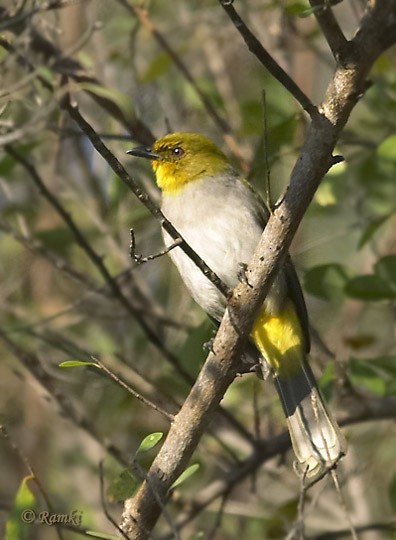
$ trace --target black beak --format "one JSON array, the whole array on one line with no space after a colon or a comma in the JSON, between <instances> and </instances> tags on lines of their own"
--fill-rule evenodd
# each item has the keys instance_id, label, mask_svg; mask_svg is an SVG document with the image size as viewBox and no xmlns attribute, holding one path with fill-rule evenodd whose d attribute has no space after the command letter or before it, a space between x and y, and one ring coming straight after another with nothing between
<instances>
[{"instance_id":1,"label":"black beak","mask_svg":"<svg viewBox=\"0 0 396 540\"><path fill-rule=\"evenodd\" d=\"M143 146L139 146L125 152L128 154L136 157L140 157L153 160L162 160L161 156L157 155L158 154L153 153L150 147Z\"/></svg>"}]
</instances>

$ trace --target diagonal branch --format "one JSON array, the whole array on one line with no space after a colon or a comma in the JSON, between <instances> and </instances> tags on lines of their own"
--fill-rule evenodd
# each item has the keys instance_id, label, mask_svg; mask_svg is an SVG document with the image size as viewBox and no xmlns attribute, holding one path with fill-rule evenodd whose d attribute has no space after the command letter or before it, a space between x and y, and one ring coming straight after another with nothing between
<instances>
[{"instance_id":1,"label":"diagonal branch","mask_svg":"<svg viewBox=\"0 0 396 540\"><path fill-rule=\"evenodd\" d=\"M252 52L261 63L271 74L278 81L289 91L300 104L305 111L310 115L312 120L317 116L318 112L316 107L296 83L283 69L268 52L247 26L235 9L229 0L219 0L221 5L244 40L250 52Z\"/></svg>"},{"instance_id":2,"label":"diagonal branch","mask_svg":"<svg viewBox=\"0 0 396 540\"><path fill-rule=\"evenodd\" d=\"M337 63L344 65L349 43L345 37L338 23L330 6L326 2L325 0L310 0L310 3L314 11L315 16Z\"/></svg>"},{"instance_id":3,"label":"diagonal branch","mask_svg":"<svg viewBox=\"0 0 396 540\"><path fill-rule=\"evenodd\" d=\"M237 286L229 300L229 305L219 329L213 347L218 354L210 353L186 401L176 416L165 441L148 472L149 482L145 481L133 499L125 501L121 525L124 531L135 540L142 540L147 538L158 520L161 510L152 492L152 485L163 503L167 501L172 484L185 468L226 389L233 380L243 346L243 337L248 334L279 267L286 254L303 216L307 209L323 176L335 161L332 155L336 142L354 107L365 88L365 79L377 55L381 52L378 43L379 19L385 24L388 14L385 0L380 1L382 9L377 12L377 20L371 25L366 21L359 42L355 42L355 65L348 69L338 67L329 85L319 115L315 113L299 157L292 171L289 185L279 204L271 216L247 271L249 286L242 283ZM232 7L229 1L225 7Z\"/></svg>"},{"instance_id":4,"label":"diagonal branch","mask_svg":"<svg viewBox=\"0 0 396 540\"><path fill-rule=\"evenodd\" d=\"M229 289L220 279L186 242L170 222L166 218L159 208L154 203L138 183L127 172L122 165L103 143L90 125L83 117L80 113L76 104L70 102L68 95L61 105L70 115L89 139L97 150L107 162L118 176L136 196L139 200L151 213L155 217L159 220L162 226L170 235L175 240L180 241L179 248L183 250L225 297L229 294Z\"/></svg>"}]
</instances>

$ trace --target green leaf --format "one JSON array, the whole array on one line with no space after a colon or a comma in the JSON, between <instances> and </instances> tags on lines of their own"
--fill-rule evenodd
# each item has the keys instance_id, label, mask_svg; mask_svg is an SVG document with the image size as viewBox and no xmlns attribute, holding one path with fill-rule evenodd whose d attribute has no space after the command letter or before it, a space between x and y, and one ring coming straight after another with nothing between
<instances>
[{"instance_id":1,"label":"green leaf","mask_svg":"<svg viewBox=\"0 0 396 540\"><path fill-rule=\"evenodd\" d=\"M88 92L103 98L107 99L112 102L123 112L125 116L129 116L133 113L133 109L131 99L128 95L121 92L113 88L105 87L99 84L89 83L87 82L77 83L77 88Z\"/></svg>"},{"instance_id":2,"label":"green leaf","mask_svg":"<svg viewBox=\"0 0 396 540\"><path fill-rule=\"evenodd\" d=\"M46 81L51 84L54 82L54 74L52 70L47 66L43 66L45 65L38 67L38 72L41 77Z\"/></svg>"},{"instance_id":3,"label":"green leaf","mask_svg":"<svg viewBox=\"0 0 396 540\"><path fill-rule=\"evenodd\" d=\"M329 301L334 299L338 299L342 294L348 278L346 270L342 265L335 263L330 263L316 266L311 268L305 273L304 280L305 289L311 294L318 297Z\"/></svg>"},{"instance_id":4,"label":"green leaf","mask_svg":"<svg viewBox=\"0 0 396 540\"><path fill-rule=\"evenodd\" d=\"M140 452L145 452L151 449L161 440L163 436L163 432L155 432L145 437L141 443L136 453L136 457Z\"/></svg>"},{"instance_id":5,"label":"green leaf","mask_svg":"<svg viewBox=\"0 0 396 540\"><path fill-rule=\"evenodd\" d=\"M88 530L83 533L88 536L93 536L91 537L107 540L120 540L120 536L112 535L113 534L99 532L97 531Z\"/></svg>"},{"instance_id":6,"label":"green leaf","mask_svg":"<svg viewBox=\"0 0 396 540\"><path fill-rule=\"evenodd\" d=\"M396 291L391 288L382 278L376 275L363 275L351 279L346 285L345 292L348 296L358 299L368 301L388 300L392 300L396 298Z\"/></svg>"},{"instance_id":7,"label":"green leaf","mask_svg":"<svg viewBox=\"0 0 396 540\"><path fill-rule=\"evenodd\" d=\"M173 484L172 483L171 489L173 489L180 485L190 477L199 469L200 465L196 463L190 466L177 478Z\"/></svg>"},{"instance_id":8,"label":"green leaf","mask_svg":"<svg viewBox=\"0 0 396 540\"><path fill-rule=\"evenodd\" d=\"M75 245L75 239L73 235L70 230L64 227L56 227L54 228L40 231L36 233L37 239L41 241L45 247L57 252L58 253L64 254L68 251L69 247Z\"/></svg>"},{"instance_id":9,"label":"green leaf","mask_svg":"<svg viewBox=\"0 0 396 540\"><path fill-rule=\"evenodd\" d=\"M5 531L5 540L27 540L31 531L35 518L35 513L34 511L36 503L35 498L27 484L28 481L35 478L31 475L24 478L21 483L16 494L9 516L6 522Z\"/></svg>"},{"instance_id":10,"label":"green leaf","mask_svg":"<svg viewBox=\"0 0 396 540\"><path fill-rule=\"evenodd\" d=\"M143 73L140 75L139 80L140 84L147 84L153 82L167 71L168 71L171 64L170 58L168 54L163 51L156 56L154 58Z\"/></svg>"},{"instance_id":11,"label":"green leaf","mask_svg":"<svg viewBox=\"0 0 396 540\"><path fill-rule=\"evenodd\" d=\"M299 14L299 17L302 18L306 18L318 11L322 9L323 6L312 6L312 7L305 10Z\"/></svg>"},{"instance_id":12,"label":"green leaf","mask_svg":"<svg viewBox=\"0 0 396 540\"><path fill-rule=\"evenodd\" d=\"M363 387L376 395L383 396L386 394L386 383L374 367L369 364L365 361L351 358L349 364L350 377L353 384L358 387Z\"/></svg>"},{"instance_id":13,"label":"green leaf","mask_svg":"<svg viewBox=\"0 0 396 540\"><path fill-rule=\"evenodd\" d=\"M396 135L392 135L387 138L378 146L377 150L377 154L384 159L390 160L392 161L396 161Z\"/></svg>"},{"instance_id":14,"label":"green leaf","mask_svg":"<svg viewBox=\"0 0 396 540\"><path fill-rule=\"evenodd\" d=\"M322 394L326 400L330 400L331 394L331 389L333 385L335 377L334 368L334 363L328 363L326 367L323 371L318 381L319 386Z\"/></svg>"},{"instance_id":15,"label":"green leaf","mask_svg":"<svg viewBox=\"0 0 396 540\"><path fill-rule=\"evenodd\" d=\"M133 496L140 482L128 469L124 469L111 483L107 489L106 494L110 501L115 502L121 502Z\"/></svg>"},{"instance_id":16,"label":"green leaf","mask_svg":"<svg viewBox=\"0 0 396 540\"><path fill-rule=\"evenodd\" d=\"M378 373L382 373L383 375L388 377L388 379L392 379L396 378L396 356L383 356L379 357L365 359L364 362L370 365L374 369L376 369Z\"/></svg>"},{"instance_id":17,"label":"green leaf","mask_svg":"<svg viewBox=\"0 0 396 540\"><path fill-rule=\"evenodd\" d=\"M101 367L95 362L84 361L72 360L68 360L70 361L65 361L59 364L59 367L64 368L77 367L86 366L90 366Z\"/></svg>"},{"instance_id":18,"label":"green leaf","mask_svg":"<svg viewBox=\"0 0 396 540\"><path fill-rule=\"evenodd\" d=\"M364 231L358 243L358 248L360 249L368 243L372 238L380 227L394 214L389 213L383 216L382 216L375 220L371 221Z\"/></svg>"},{"instance_id":19,"label":"green leaf","mask_svg":"<svg viewBox=\"0 0 396 540\"><path fill-rule=\"evenodd\" d=\"M392 289L396 292L396 255L389 255L383 257L377 261L374 268L377 276L385 281L389 286Z\"/></svg>"},{"instance_id":20,"label":"green leaf","mask_svg":"<svg viewBox=\"0 0 396 540\"><path fill-rule=\"evenodd\" d=\"M301 14L305 12L308 8L308 4L303 2L299 2L297 1L288 4L285 6L285 10L288 15L293 17L294 16L301 16Z\"/></svg>"}]
</instances>

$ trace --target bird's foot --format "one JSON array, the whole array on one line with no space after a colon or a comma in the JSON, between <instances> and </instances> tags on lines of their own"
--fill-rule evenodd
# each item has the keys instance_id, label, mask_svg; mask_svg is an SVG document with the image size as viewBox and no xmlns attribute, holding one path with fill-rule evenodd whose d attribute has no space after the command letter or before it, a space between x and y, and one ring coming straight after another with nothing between
<instances>
[{"instance_id":1,"label":"bird's foot","mask_svg":"<svg viewBox=\"0 0 396 540\"><path fill-rule=\"evenodd\" d=\"M246 263L240 262L238 264L240 268L239 269L237 273L237 275L238 281L252 288L252 286L249 282L246 274L247 272L248 266Z\"/></svg>"}]
</instances>

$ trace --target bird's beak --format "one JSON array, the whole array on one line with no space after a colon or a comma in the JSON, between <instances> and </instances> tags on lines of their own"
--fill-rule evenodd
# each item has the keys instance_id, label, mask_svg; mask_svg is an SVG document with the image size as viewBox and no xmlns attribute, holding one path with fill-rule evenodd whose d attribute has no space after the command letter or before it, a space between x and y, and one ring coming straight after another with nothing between
<instances>
[{"instance_id":1,"label":"bird's beak","mask_svg":"<svg viewBox=\"0 0 396 540\"><path fill-rule=\"evenodd\" d=\"M128 154L136 157L140 157L152 160L159 160L163 159L157 154L153 153L150 147L143 146L139 146L125 152Z\"/></svg>"}]
</instances>

